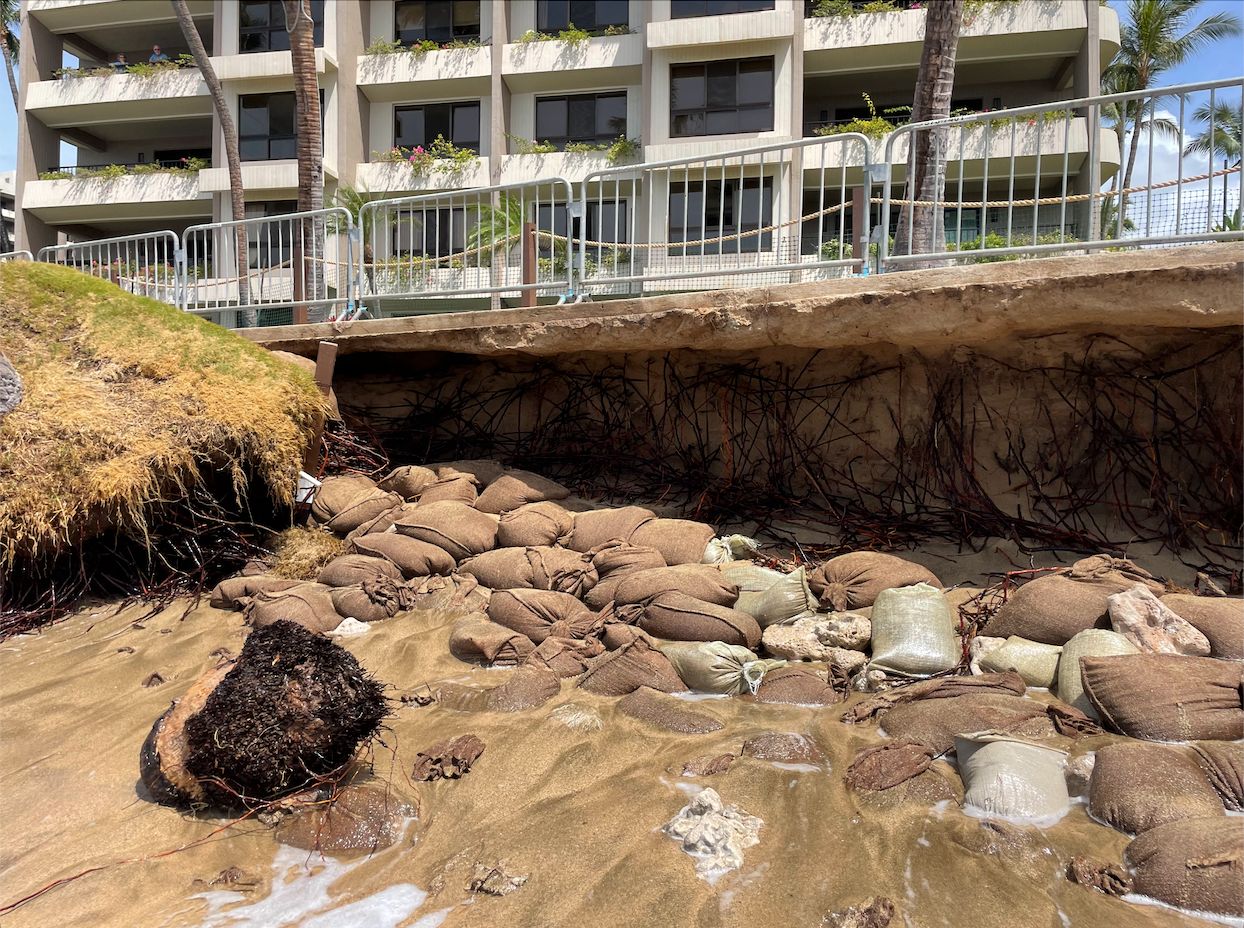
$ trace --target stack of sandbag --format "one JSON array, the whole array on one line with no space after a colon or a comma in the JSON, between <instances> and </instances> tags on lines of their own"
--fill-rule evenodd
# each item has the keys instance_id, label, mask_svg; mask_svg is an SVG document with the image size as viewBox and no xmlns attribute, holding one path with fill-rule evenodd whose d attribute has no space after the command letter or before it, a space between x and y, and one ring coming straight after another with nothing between
<instances>
[{"instance_id":1,"label":"stack of sandbag","mask_svg":"<svg viewBox=\"0 0 1244 928\"><path fill-rule=\"evenodd\" d=\"M1213 815L1208 817L1181 819L1151 828L1133 839L1124 852L1124 860L1133 872L1134 892L1180 908L1237 918L1244 917L1244 882L1240 876L1244 861L1244 831L1238 818Z\"/></svg>"},{"instance_id":2,"label":"stack of sandbag","mask_svg":"<svg viewBox=\"0 0 1244 928\"><path fill-rule=\"evenodd\" d=\"M696 564L719 561L723 554L721 543L710 545L716 541L716 533L711 525L687 520L659 518L651 511L640 507L631 506L576 513L570 547L585 553L611 542L626 542L637 546L653 548L660 552L667 565Z\"/></svg>"},{"instance_id":3,"label":"stack of sandbag","mask_svg":"<svg viewBox=\"0 0 1244 928\"><path fill-rule=\"evenodd\" d=\"M922 566L889 554L865 551L841 555L827 561L809 575L808 579L812 590L818 595L823 606L834 611L851 611L872 606L881 592L888 589L923 584L940 589L943 585L934 574Z\"/></svg>"},{"instance_id":4,"label":"stack of sandbag","mask_svg":"<svg viewBox=\"0 0 1244 928\"><path fill-rule=\"evenodd\" d=\"M1186 819L1225 816L1226 810L1223 798L1208 776L1200 755L1192 746L1129 741L1105 745L1096 751L1089 791L1089 811L1092 817L1121 831L1136 835L1165 824ZM1244 747L1228 745L1240 751L1244 751Z\"/></svg>"}]
</instances>

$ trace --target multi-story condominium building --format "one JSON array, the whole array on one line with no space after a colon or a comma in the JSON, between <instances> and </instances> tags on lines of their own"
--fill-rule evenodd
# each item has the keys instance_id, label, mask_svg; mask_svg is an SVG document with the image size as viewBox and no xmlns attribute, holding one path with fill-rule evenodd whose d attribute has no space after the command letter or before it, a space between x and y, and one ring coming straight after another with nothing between
<instances>
[{"instance_id":1,"label":"multi-story condominium building","mask_svg":"<svg viewBox=\"0 0 1244 928\"><path fill-rule=\"evenodd\" d=\"M16 195L16 171L0 172L0 253L11 250L15 247Z\"/></svg>"},{"instance_id":2,"label":"multi-story condominium building","mask_svg":"<svg viewBox=\"0 0 1244 928\"><path fill-rule=\"evenodd\" d=\"M610 163L609 147L622 139L635 160L654 161L720 152L747 145L803 139L885 111L910 103L921 52L924 11L911 0L892 0L890 11L859 13L848 0L313 0L323 110L326 201L341 184L377 197L560 177L576 182ZM146 63L155 45L173 60L188 51L169 3L144 0L22 0L21 96L19 118L17 246L34 249L61 240L103 237L231 219L222 141L206 86L194 68L128 68L117 59ZM1117 15L1097 0L1024 0L972 4L959 46L954 107L966 111L993 110L1093 95L1120 41ZM189 0L193 14L238 123L248 216L292 211L298 193L291 63L281 0ZM669 185L669 215L705 214L704 204L719 201L716 229L756 227L772 213L766 180L685 182ZM1113 133L1100 128L1102 143L1090 146L1086 119L1074 119L1066 138L1074 184L1088 184L1090 150L1111 161ZM407 156L439 138L479 155L452 172L423 170ZM586 214L587 233L613 223L635 205L616 195ZM991 221L988 208L958 216L956 235L980 235ZM693 241L705 230L671 226L647 231L653 241ZM811 180L821 164L808 157L792 170L805 172L804 203L827 194ZM451 216L441 229L423 229L422 239L446 238L445 247L460 247L462 232ZM1056 157L1035 168L1053 184L1062 178L1064 138L1060 127ZM62 142L77 146L76 165L61 166ZM1110 177L1115 165L1102 163L1099 177ZM801 204L793 201L782 214L797 215Z\"/></svg>"}]
</instances>

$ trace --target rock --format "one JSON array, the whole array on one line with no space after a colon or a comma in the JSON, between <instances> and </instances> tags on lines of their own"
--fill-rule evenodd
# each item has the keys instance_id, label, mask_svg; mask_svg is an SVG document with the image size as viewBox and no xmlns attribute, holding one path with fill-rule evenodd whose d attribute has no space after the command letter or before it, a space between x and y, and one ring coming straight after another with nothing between
<instances>
[{"instance_id":1,"label":"rock","mask_svg":"<svg viewBox=\"0 0 1244 928\"><path fill-rule=\"evenodd\" d=\"M412 774L413 780L430 782L442 779L457 779L469 772L472 766L485 750L485 743L473 734L469 734L438 742L418 753Z\"/></svg>"},{"instance_id":2,"label":"rock","mask_svg":"<svg viewBox=\"0 0 1244 928\"><path fill-rule=\"evenodd\" d=\"M848 676L852 676L865 666L867 662L867 655L862 651L835 647L827 649L826 661L830 667L840 669Z\"/></svg>"},{"instance_id":3,"label":"rock","mask_svg":"<svg viewBox=\"0 0 1244 928\"><path fill-rule=\"evenodd\" d=\"M1070 882L1095 889L1104 894L1114 896L1123 896L1133 889L1132 881L1125 869L1121 866L1081 855L1075 855L1068 864L1066 873Z\"/></svg>"},{"instance_id":4,"label":"rock","mask_svg":"<svg viewBox=\"0 0 1244 928\"><path fill-rule=\"evenodd\" d=\"M1006 637L997 637L977 635L970 642L970 669L973 675L978 675L984 672L979 665L979 660L985 654L1002 646L1006 641Z\"/></svg>"},{"instance_id":5,"label":"rock","mask_svg":"<svg viewBox=\"0 0 1244 928\"><path fill-rule=\"evenodd\" d=\"M745 740L741 750L742 755L779 763L820 765L827 762L825 755L808 736L790 732L766 732Z\"/></svg>"},{"instance_id":6,"label":"rock","mask_svg":"<svg viewBox=\"0 0 1244 928\"><path fill-rule=\"evenodd\" d=\"M852 906L827 914L822 921L822 928L888 928L895 913L894 903L886 897L871 897L861 904Z\"/></svg>"},{"instance_id":7,"label":"rock","mask_svg":"<svg viewBox=\"0 0 1244 928\"><path fill-rule=\"evenodd\" d=\"M771 655L792 660L829 661L831 651L838 649L861 651L866 648L871 637L871 622L857 613L811 613L789 624L771 625L764 630L761 642Z\"/></svg>"},{"instance_id":8,"label":"rock","mask_svg":"<svg viewBox=\"0 0 1244 928\"><path fill-rule=\"evenodd\" d=\"M682 769L682 775L687 776L709 776L724 772L728 769L736 758L734 754L725 753L717 755L704 755L686 762Z\"/></svg>"},{"instance_id":9,"label":"rock","mask_svg":"<svg viewBox=\"0 0 1244 928\"><path fill-rule=\"evenodd\" d=\"M641 687L618 701L618 709L629 716L671 731L689 734L709 733L723 728L723 724L713 716L686 708L682 701L647 687Z\"/></svg>"},{"instance_id":10,"label":"rock","mask_svg":"<svg viewBox=\"0 0 1244 928\"><path fill-rule=\"evenodd\" d=\"M711 788L705 788L662 828L665 833L680 844L683 850L694 858L697 874L702 878L708 879L723 871L741 868L743 861L743 851L758 843L762 820L745 812L737 806L725 804L719 794Z\"/></svg>"},{"instance_id":11,"label":"rock","mask_svg":"<svg viewBox=\"0 0 1244 928\"><path fill-rule=\"evenodd\" d=\"M506 872L502 864L491 866L477 864L467 888L470 893L483 893L494 896L504 896L515 891L527 882L527 875L513 875Z\"/></svg>"},{"instance_id":12,"label":"rock","mask_svg":"<svg viewBox=\"0 0 1244 928\"><path fill-rule=\"evenodd\" d=\"M851 687L854 691L874 693L882 692L891 688L892 684L884 671L874 669L859 672L852 678Z\"/></svg>"},{"instance_id":13,"label":"rock","mask_svg":"<svg viewBox=\"0 0 1244 928\"><path fill-rule=\"evenodd\" d=\"M1113 629L1136 645L1142 652L1176 654L1206 657L1210 655L1210 645L1207 637L1178 615L1143 584L1138 584L1127 590L1107 596L1109 616Z\"/></svg>"},{"instance_id":14,"label":"rock","mask_svg":"<svg viewBox=\"0 0 1244 928\"><path fill-rule=\"evenodd\" d=\"M4 354L0 352L0 419L14 410L23 399L23 385L21 377Z\"/></svg>"},{"instance_id":15,"label":"rock","mask_svg":"<svg viewBox=\"0 0 1244 928\"><path fill-rule=\"evenodd\" d=\"M1074 797L1087 795L1096 759L1095 752L1091 752L1068 759L1065 768L1065 774L1069 795Z\"/></svg>"}]
</instances>

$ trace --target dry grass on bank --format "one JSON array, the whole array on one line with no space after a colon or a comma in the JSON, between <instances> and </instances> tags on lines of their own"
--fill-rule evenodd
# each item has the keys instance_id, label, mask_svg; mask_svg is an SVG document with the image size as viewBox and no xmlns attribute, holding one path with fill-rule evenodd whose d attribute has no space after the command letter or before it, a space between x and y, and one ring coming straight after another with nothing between
<instances>
[{"instance_id":1,"label":"dry grass on bank","mask_svg":"<svg viewBox=\"0 0 1244 928\"><path fill-rule=\"evenodd\" d=\"M317 526L295 526L281 532L275 539L272 566L269 572L274 576L286 579L315 580L321 570L328 562L345 553L345 543L341 538Z\"/></svg>"},{"instance_id":2,"label":"dry grass on bank","mask_svg":"<svg viewBox=\"0 0 1244 928\"><path fill-rule=\"evenodd\" d=\"M150 505L175 499L213 472L225 474L240 495L252 477L263 483L276 503L289 503L313 424L325 406L309 375L226 330L164 304L127 293L109 283L66 268L31 262L0 263L0 346L24 380L25 400L0 423L0 567L10 567L17 558L51 556L113 526L143 537Z\"/></svg>"}]
</instances>

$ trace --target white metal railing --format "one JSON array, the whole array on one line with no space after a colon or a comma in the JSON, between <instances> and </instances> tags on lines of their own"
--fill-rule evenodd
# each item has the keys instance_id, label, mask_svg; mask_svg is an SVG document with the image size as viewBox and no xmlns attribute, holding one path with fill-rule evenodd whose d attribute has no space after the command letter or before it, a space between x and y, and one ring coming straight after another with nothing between
<instances>
[{"instance_id":1,"label":"white metal railing","mask_svg":"<svg viewBox=\"0 0 1244 928\"><path fill-rule=\"evenodd\" d=\"M166 230L155 232L43 247L38 253L36 260L69 266L88 274L114 283L125 291L176 305L180 304L181 275L179 265L179 240L175 233Z\"/></svg>"},{"instance_id":2,"label":"white metal railing","mask_svg":"<svg viewBox=\"0 0 1244 928\"><path fill-rule=\"evenodd\" d=\"M335 207L314 211L189 226L183 234L184 276L182 307L190 312L211 317L222 324L265 325L333 321L352 316L357 311L357 263L355 259L356 230L349 210Z\"/></svg>"},{"instance_id":3,"label":"white metal railing","mask_svg":"<svg viewBox=\"0 0 1244 928\"><path fill-rule=\"evenodd\" d=\"M5 252L0 253L0 262L5 261L25 260L30 261L34 261L34 256L29 250L19 250L15 251Z\"/></svg>"},{"instance_id":4,"label":"white metal railing","mask_svg":"<svg viewBox=\"0 0 1244 928\"><path fill-rule=\"evenodd\" d=\"M571 255L564 228L574 198L568 180L552 177L533 181L369 201L359 211L360 242L359 275L361 301L380 312L388 305L398 311L418 311L419 306L398 301L450 297L488 297L496 299L525 299L533 304L540 295L563 299L571 289Z\"/></svg>"},{"instance_id":5,"label":"white metal railing","mask_svg":"<svg viewBox=\"0 0 1244 928\"><path fill-rule=\"evenodd\" d=\"M868 187L873 147L863 134L845 134L781 142L629 166L617 166L593 172L582 181L576 214L577 288L588 294L719 288L813 280L848 273L863 266L868 237Z\"/></svg>"},{"instance_id":6,"label":"white metal railing","mask_svg":"<svg viewBox=\"0 0 1244 928\"><path fill-rule=\"evenodd\" d=\"M1093 97L903 125L886 137L884 151L886 172L878 240L881 268L889 270L1112 247L1173 244L1242 238L1222 217L1232 201L1229 185L1234 178L1234 203L1239 203L1240 163L1215 166L1215 132L1207 132L1208 148L1202 155L1186 151L1204 114L1213 114L1221 102L1238 118L1244 93L1228 102L1227 93L1244 91L1244 77L1135 92ZM911 175L918 153L932 149L938 173L922 178ZM1173 155L1173 175L1161 165ZM1215 190L1227 197L1220 212Z\"/></svg>"}]
</instances>

